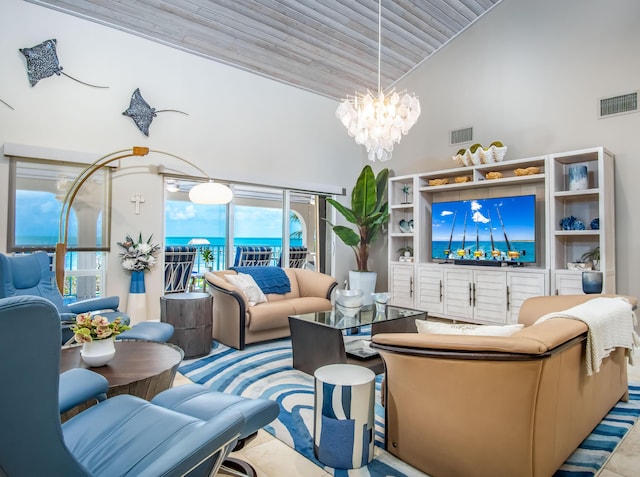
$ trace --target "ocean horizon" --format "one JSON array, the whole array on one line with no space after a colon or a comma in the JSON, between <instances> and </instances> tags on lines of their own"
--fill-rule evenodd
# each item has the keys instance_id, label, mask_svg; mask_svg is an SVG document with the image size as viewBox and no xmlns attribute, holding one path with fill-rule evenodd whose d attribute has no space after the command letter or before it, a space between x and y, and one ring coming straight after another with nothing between
<instances>
[{"instance_id":1,"label":"ocean horizon","mask_svg":"<svg viewBox=\"0 0 640 477\"><path fill-rule=\"evenodd\" d=\"M234 245L249 246L263 246L282 247L282 238L278 237L234 237ZM174 236L165 238L165 245L171 246L188 245L189 241L196 239L205 239L209 241L210 245L220 247L225 246L225 237L212 237ZM38 236L36 235L25 235L16 237L17 245L22 246L40 245L45 246L54 246L58 241L58 237L49 235ZM302 239L290 239L290 245L295 246L302 246ZM70 237L68 241L68 245L74 245L74 238ZM152 243L157 243L153 239Z\"/></svg>"},{"instance_id":2,"label":"ocean horizon","mask_svg":"<svg viewBox=\"0 0 640 477\"><path fill-rule=\"evenodd\" d=\"M233 240L235 246L263 246L282 247L282 238L278 237L235 237ZM208 240L210 246L223 247L226 245L225 241L225 237L192 237L166 237L165 242L167 246L173 246L188 245L191 240L199 240L204 239ZM291 246L302 246L302 239L290 239L289 241ZM208 244L199 244L202 246L206 246Z\"/></svg>"}]
</instances>

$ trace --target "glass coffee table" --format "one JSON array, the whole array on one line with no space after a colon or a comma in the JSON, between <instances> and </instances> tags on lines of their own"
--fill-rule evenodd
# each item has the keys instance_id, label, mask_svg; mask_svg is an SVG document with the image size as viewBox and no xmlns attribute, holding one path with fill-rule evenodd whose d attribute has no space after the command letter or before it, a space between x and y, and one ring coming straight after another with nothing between
<instances>
[{"instance_id":1,"label":"glass coffee table","mask_svg":"<svg viewBox=\"0 0 640 477\"><path fill-rule=\"evenodd\" d=\"M355 316L347 316L336 310L288 316L291 335L293 358L293 367L311 375L319 367L330 364L356 364L364 366L378 374L384 371L383 363L377 352L369 347L371 336L380 333L416 332L415 319L426 319L427 313L423 311L390 305L386 305L384 312L376 310L375 305L363 307ZM358 335L362 327L371 325L371 335Z\"/></svg>"}]
</instances>

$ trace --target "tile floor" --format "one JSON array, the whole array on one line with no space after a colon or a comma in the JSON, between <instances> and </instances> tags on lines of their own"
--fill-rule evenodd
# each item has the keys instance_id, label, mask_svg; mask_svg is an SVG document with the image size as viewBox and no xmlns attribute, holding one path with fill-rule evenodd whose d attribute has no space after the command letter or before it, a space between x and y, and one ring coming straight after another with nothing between
<instances>
[{"instance_id":1,"label":"tile floor","mask_svg":"<svg viewBox=\"0 0 640 477\"><path fill-rule=\"evenodd\" d=\"M252 464L258 473L258 477L281 477L285 475L289 477L329 477L330 475L285 444L279 441L264 431L260 431L257 437L243 449L232 454ZM640 419L626 436L597 477L635 477L640 476ZM636 350L635 357L636 366L628 366L629 381L640 384L640 350ZM178 373L176 377L174 385L179 385L192 382ZM426 474L416 471L409 476L422 477ZM223 473L219 475L228 475Z\"/></svg>"}]
</instances>

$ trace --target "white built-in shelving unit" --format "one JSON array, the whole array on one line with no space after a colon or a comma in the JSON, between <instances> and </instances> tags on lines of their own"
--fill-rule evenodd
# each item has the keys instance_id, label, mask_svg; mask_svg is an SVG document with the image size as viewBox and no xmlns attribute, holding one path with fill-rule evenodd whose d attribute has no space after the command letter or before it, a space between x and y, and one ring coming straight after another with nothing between
<instances>
[{"instance_id":1,"label":"white built-in shelving unit","mask_svg":"<svg viewBox=\"0 0 640 477\"><path fill-rule=\"evenodd\" d=\"M597 246L601 249L600 267L604 274L604 292L615 292L615 266L613 186L613 155L601 147L551 154L528 158L389 178L389 287L392 303L424 310L432 315L463 321L483 323L515 323L520 306L527 297L549 294L582 293L581 272L567 269L568 263L577 261L583 253ZM431 206L435 202L534 194L536 198L536 262L519 267L491 267L470 265L462 266L431 258ZM568 167L573 164L585 164L589 168L589 189L571 192L568 185ZM587 224L586 230L562 230L560 220L571 214ZM404 258L398 250L409 246L414 250L411 259ZM515 169L536 168L536 173L516 176ZM600 222L600 230L589 229L589 225L596 216ZM406 228L412 220L413 229Z\"/></svg>"}]
</instances>

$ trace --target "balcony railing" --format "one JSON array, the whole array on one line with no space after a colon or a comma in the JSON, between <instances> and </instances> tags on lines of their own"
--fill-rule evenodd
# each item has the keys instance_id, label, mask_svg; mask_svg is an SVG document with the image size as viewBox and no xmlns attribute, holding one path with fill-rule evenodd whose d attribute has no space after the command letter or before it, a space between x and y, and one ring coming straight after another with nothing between
<instances>
[{"instance_id":1,"label":"balcony railing","mask_svg":"<svg viewBox=\"0 0 640 477\"><path fill-rule=\"evenodd\" d=\"M206 271L204 262L201 251L205 248L209 248L213 252L214 260L212 268L215 271L224 270L228 268L226 261L226 246L222 245L194 245L198 250L192 273L198 274L202 274ZM269 245L273 251L271 265L276 266L279 262L280 256L282 252L282 246L277 246ZM232 263L235 259L235 254L232 258ZM254 246L261 246L259 243Z\"/></svg>"}]
</instances>

